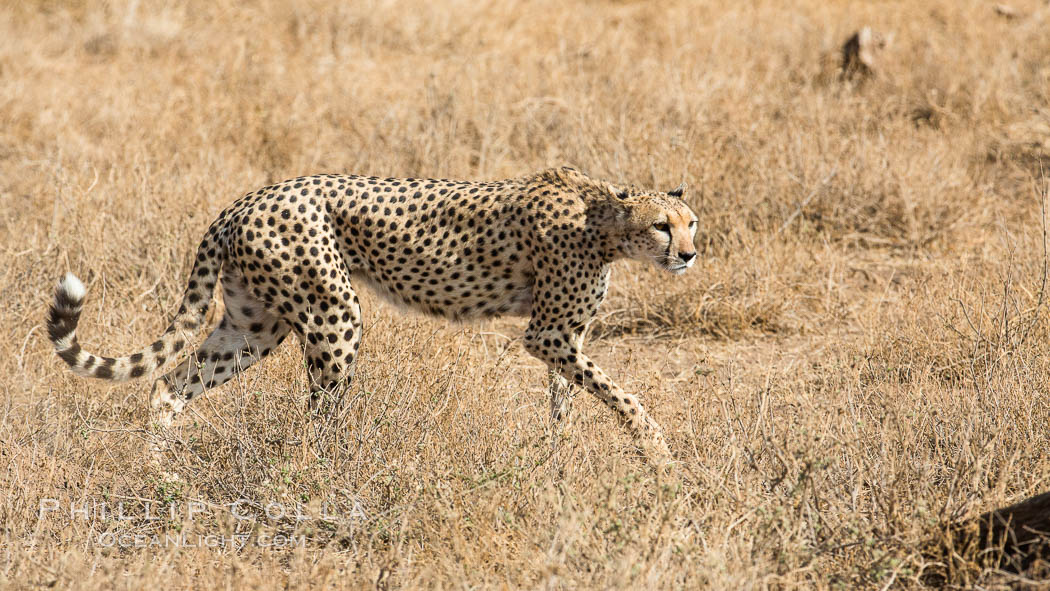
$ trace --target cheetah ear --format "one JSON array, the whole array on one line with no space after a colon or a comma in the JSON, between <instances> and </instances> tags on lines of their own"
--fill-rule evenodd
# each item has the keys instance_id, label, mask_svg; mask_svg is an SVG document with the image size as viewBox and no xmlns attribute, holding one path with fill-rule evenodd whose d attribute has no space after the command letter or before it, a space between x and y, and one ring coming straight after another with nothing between
<instances>
[{"instance_id":1,"label":"cheetah ear","mask_svg":"<svg viewBox=\"0 0 1050 591\"><path fill-rule=\"evenodd\" d=\"M629 216L630 206L627 200L630 192L626 189L617 187L611 184L605 184L605 190L610 198L606 203L610 211L616 220L623 221Z\"/></svg>"},{"instance_id":2,"label":"cheetah ear","mask_svg":"<svg viewBox=\"0 0 1050 591\"><path fill-rule=\"evenodd\" d=\"M681 198L683 195L687 187L686 183L683 181L679 186L672 190L667 193L669 195L676 198Z\"/></svg>"}]
</instances>

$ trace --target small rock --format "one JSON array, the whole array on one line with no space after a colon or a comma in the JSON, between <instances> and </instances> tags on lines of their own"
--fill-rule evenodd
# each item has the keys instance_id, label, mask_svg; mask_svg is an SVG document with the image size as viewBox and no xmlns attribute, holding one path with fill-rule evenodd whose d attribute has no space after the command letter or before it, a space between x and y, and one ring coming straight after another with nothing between
<instances>
[{"instance_id":1,"label":"small rock","mask_svg":"<svg viewBox=\"0 0 1050 591\"><path fill-rule=\"evenodd\" d=\"M1007 19L1015 19L1021 16L1020 12L1011 6L1009 5L1001 3L993 6L996 14Z\"/></svg>"}]
</instances>

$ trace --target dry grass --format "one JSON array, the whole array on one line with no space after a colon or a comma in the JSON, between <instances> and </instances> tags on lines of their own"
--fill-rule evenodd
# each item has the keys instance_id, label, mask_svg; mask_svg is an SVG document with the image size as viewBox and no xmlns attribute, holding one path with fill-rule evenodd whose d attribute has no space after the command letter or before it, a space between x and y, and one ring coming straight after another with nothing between
<instances>
[{"instance_id":1,"label":"dry grass","mask_svg":"<svg viewBox=\"0 0 1050 591\"><path fill-rule=\"evenodd\" d=\"M1050 157L1050 7L1016 0L1019 18L999 18L988 2L553 2L512 3L286 0L196 2L37 0L0 9L0 406L0 587L164 588L856 588L921 587L932 573L952 586L1020 584L961 555L945 563L921 551L948 523L1049 489L1050 323L1042 292L1044 257L1040 201ZM495 179L567 163L612 180L668 189L686 180L701 223L702 266L677 280L636 265L622 265L588 348L663 424L680 465L671 476L654 472L603 408L581 395L569 426L558 430L547 421L542 369L519 344L522 320L461 327L400 313L368 296L363 357L346 406L321 420L307 417L302 361L291 343L239 381L212 392L185 414L172 466L188 484L172 486L144 464L147 383L112 386L75 379L51 352L41 326L54 280L71 269L89 281L80 339L93 350L121 354L159 334L181 291L193 248L212 217L240 193L271 181L316 171ZM270 502L361 511L341 524L274 519L240 523L225 509L149 522L139 517L146 501L224 505L240 499L259 509ZM104 548L101 534L230 533L305 535L301 548ZM859 86L821 74L843 40L863 25L895 35L875 78ZM69 518L69 503L126 499L133 520ZM39 517L40 499L58 499L63 510Z\"/></svg>"}]
</instances>

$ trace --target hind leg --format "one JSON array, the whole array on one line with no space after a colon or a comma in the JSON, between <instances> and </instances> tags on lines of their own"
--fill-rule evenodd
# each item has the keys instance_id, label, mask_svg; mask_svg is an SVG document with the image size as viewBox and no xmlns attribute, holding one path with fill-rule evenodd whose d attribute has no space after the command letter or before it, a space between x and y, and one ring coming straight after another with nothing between
<instances>
[{"instance_id":1,"label":"hind leg","mask_svg":"<svg viewBox=\"0 0 1050 591\"><path fill-rule=\"evenodd\" d=\"M302 277L297 291L298 301L287 302L280 307L285 321L292 326L303 347L307 366L311 395L310 406L315 409L326 394L334 394L352 379L355 371L357 354L361 339L361 310L358 297L351 285L345 267L339 265L313 277Z\"/></svg>"},{"instance_id":2,"label":"hind leg","mask_svg":"<svg viewBox=\"0 0 1050 591\"><path fill-rule=\"evenodd\" d=\"M155 381L151 397L151 405L161 426L170 427L177 415L189 401L206 390L223 384L277 347L289 332L288 324L271 313L248 292L240 275L234 272L225 274L222 281L226 311L219 325L200 346L173 370Z\"/></svg>"},{"instance_id":3,"label":"hind leg","mask_svg":"<svg viewBox=\"0 0 1050 591\"><path fill-rule=\"evenodd\" d=\"M356 294L347 284L346 288L351 295L349 301L331 305L327 311L313 315L310 321L296 328L303 345L311 391L310 407L316 410L324 398L330 395L337 397L341 395L340 389L352 380L356 369L356 358L361 339L361 309Z\"/></svg>"}]
</instances>

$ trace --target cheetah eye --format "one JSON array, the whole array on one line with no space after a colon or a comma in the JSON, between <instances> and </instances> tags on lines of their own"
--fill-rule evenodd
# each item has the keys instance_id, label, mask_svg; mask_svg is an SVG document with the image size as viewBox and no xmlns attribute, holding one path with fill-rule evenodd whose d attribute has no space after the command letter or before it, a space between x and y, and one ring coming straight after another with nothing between
<instances>
[{"instance_id":1,"label":"cheetah eye","mask_svg":"<svg viewBox=\"0 0 1050 591\"><path fill-rule=\"evenodd\" d=\"M653 228L660 232L669 233L670 229L669 223L663 222L653 224Z\"/></svg>"}]
</instances>

